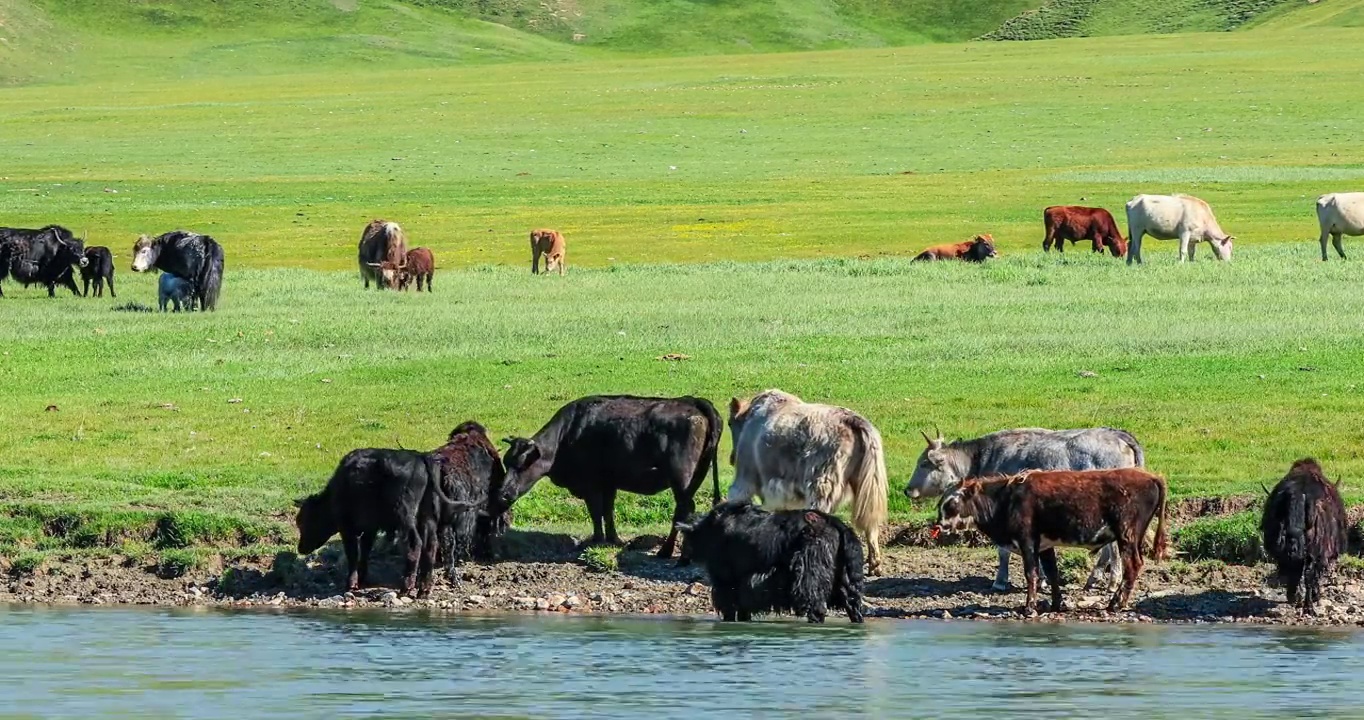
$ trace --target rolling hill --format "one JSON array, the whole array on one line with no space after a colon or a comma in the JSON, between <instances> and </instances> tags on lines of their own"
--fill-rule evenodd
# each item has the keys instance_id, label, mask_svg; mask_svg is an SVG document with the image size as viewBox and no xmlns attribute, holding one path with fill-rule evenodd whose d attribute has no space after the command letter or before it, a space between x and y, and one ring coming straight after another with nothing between
<instances>
[{"instance_id":1,"label":"rolling hill","mask_svg":"<svg viewBox=\"0 0 1364 720\"><path fill-rule=\"evenodd\" d=\"M1267 24L1279 27L1364 24L1364 3L1353 0L1175 0L1159 4L1149 0L648 0L145 0L0 0L0 82L7 84L216 76L374 68L395 69L512 61L558 61L601 56L728 54L892 46L986 38L1019 40L1083 36L1230 30Z\"/></svg>"}]
</instances>

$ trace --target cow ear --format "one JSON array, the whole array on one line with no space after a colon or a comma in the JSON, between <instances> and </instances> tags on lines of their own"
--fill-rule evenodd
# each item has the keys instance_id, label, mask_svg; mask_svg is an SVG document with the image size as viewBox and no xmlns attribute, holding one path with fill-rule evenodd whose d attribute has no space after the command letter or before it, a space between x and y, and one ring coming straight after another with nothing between
<instances>
[{"instance_id":1,"label":"cow ear","mask_svg":"<svg viewBox=\"0 0 1364 720\"><path fill-rule=\"evenodd\" d=\"M504 437L501 442L509 446L514 445L515 439L511 437Z\"/></svg>"},{"instance_id":2,"label":"cow ear","mask_svg":"<svg viewBox=\"0 0 1364 720\"><path fill-rule=\"evenodd\" d=\"M736 397L731 397L729 405L729 414L731 419L738 415L742 408L742 402Z\"/></svg>"},{"instance_id":3,"label":"cow ear","mask_svg":"<svg viewBox=\"0 0 1364 720\"><path fill-rule=\"evenodd\" d=\"M306 503L306 498L298 498L293 500L293 504L296 508L300 508Z\"/></svg>"}]
</instances>

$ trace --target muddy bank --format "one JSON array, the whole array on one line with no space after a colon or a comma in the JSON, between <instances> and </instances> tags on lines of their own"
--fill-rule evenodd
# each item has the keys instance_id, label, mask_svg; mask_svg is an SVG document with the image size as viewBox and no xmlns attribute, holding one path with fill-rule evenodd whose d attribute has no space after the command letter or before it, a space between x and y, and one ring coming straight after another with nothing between
<instances>
[{"instance_id":1,"label":"muddy bank","mask_svg":"<svg viewBox=\"0 0 1364 720\"><path fill-rule=\"evenodd\" d=\"M430 598L412 600L393 593L401 572L390 548L378 547L371 580L378 586L352 594L340 591L345 566L334 546L306 561L284 552L271 559L234 563L229 570L209 566L170 580L131 559L112 557L49 563L33 572L0 576L0 602L106 605L110 604L421 609L444 611L491 611L711 615L706 579L700 569L653 558L645 540L614 555L618 568L588 567L568 536L521 533L502 552L504 560L489 564L465 563L453 582L441 576ZM1283 604L1283 591L1267 584L1268 566L1249 567L1211 563L1195 565L1177 563L1147 564L1130 611L1107 613L1107 593L1082 591L1078 583L1067 584L1068 620L1108 622L1225 622L1291 624L1364 624L1364 581L1341 573L1327 589L1321 617L1302 618ZM996 556L992 548L927 548L898 546L887 549L885 576L867 579L866 598L868 617L1008 620L1019 619L1025 595L1019 590L999 594L990 588ZM1015 585L1023 581L1017 558L1012 569ZM1042 621L1063 617L1043 614Z\"/></svg>"}]
</instances>

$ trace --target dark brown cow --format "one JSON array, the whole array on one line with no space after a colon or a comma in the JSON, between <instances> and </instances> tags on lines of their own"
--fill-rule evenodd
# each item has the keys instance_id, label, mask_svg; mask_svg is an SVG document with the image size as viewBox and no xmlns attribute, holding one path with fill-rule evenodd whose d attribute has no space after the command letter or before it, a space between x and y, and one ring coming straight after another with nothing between
<instances>
[{"instance_id":1,"label":"dark brown cow","mask_svg":"<svg viewBox=\"0 0 1364 720\"><path fill-rule=\"evenodd\" d=\"M532 274L538 274L540 257L544 256L546 261L545 272L550 273L557 270L560 275L564 275L566 267L566 240L560 232L549 229L538 229L530 232L530 241L532 253Z\"/></svg>"},{"instance_id":2,"label":"dark brown cow","mask_svg":"<svg viewBox=\"0 0 1364 720\"><path fill-rule=\"evenodd\" d=\"M983 263L988 258L997 257L992 236L988 234L978 234L971 240L959 243L933 246L925 250L915 257L912 261L961 260L969 262Z\"/></svg>"},{"instance_id":3,"label":"dark brown cow","mask_svg":"<svg viewBox=\"0 0 1364 720\"><path fill-rule=\"evenodd\" d=\"M1046 574L1052 589L1052 611L1064 609L1055 547L1080 547L1095 550L1116 542L1123 567L1122 583L1108 605L1111 612L1127 606L1143 565L1142 555L1148 526L1159 515L1152 557L1158 560L1165 556L1168 541L1165 530L1166 486L1163 478L1139 468L1080 471L1032 471L1013 475L967 480L941 498L938 510L938 529L958 530L974 527L1000 547L1017 547L1027 576L1027 613L1036 613L1039 563Z\"/></svg>"},{"instance_id":4,"label":"dark brown cow","mask_svg":"<svg viewBox=\"0 0 1364 720\"><path fill-rule=\"evenodd\" d=\"M424 281L427 292L432 292L432 280L434 272L434 256L428 248L419 247L408 251L405 262L398 267L398 287L402 290L407 290L409 284L415 279L417 292L422 291Z\"/></svg>"},{"instance_id":5,"label":"dark brown cow","mask_svg":"<svg viewBox=\"0 0 1364 720\"><path fill-rule=\"evenodd\" d=\"M1288 473L1269 494L1262 517L1262 532L1265 551L1275 563L1278 577L1285 583L1287 601L1308 614L1315 614L1320 597L1322 581L1330 576L1338 558L1346 549L1348 538L1346 512L1337 485L1329 482L1315 459L1305 458L1295 462Z\"/></svg>"},{"instance_id":6,"label":"dark brown cow","mask_svg":"<svg viewBox=\"0 0 1364 720\"><path fill-rule=\"evenodd\" d=\"M1109 211L1102 208L1079 206L1051 206L1044 210L1045 236L1043 246L1048 253L1054 244L1059 253L1065 251L1065 241L1091 240L1093 253L1103 253L1106 247L1114 257L1122 257L1126 254L1127 244Z\"/></svg>"},{"instance_id":7,"label":"dark brown cow","mask_svg":"<svg viewBox=\"0 0 1364 720\"><path fill-rule=\"evenodd\" d=\"M399 272L397 268L405 262L407 254L405 234L399 224L376 218L368 224L362 234L358 249L358 258L360 274L367 290L372 279L379 289L396 287Z\"/></svg>"}]
</instances>

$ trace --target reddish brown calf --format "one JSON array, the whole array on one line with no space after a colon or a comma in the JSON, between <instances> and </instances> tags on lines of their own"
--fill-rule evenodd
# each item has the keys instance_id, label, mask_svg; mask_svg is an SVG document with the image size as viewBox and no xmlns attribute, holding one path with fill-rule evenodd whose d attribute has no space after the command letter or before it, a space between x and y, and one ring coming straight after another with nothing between
<instances>
[{"instance_id":1,"label":"reddish brown calf","mask_svg":"<svg viewBox=\"0 0 1364 720\"><path fill-rule=\"evenodd\" d=\"M417 292L422 291L424 281L427 292L431 292L435 264L433 254L428 248L419 247L408 251L404 265L400 266L400 272L398 282L399 289L406 290L408 285L415 279Z\"/></svg>"},{"instance_id":2,"label":"reddish brown calf","mask_svg":"<svg viewBox=\"0 0 1364 720\"><path fill-rule=\"evenodd\" d=\"M564 275L566 267L566 240L560 232L549 229L538 229L530 232L530 241L532 253L532 274L538 274L540 258L544 256L546 261L545 272L549 273L557 270L560 275Z\"/></svg>"},{"instance_id":3,"label":"reddish brown calf","mask_svg":"<svg viewBox=\"0 0 1364 720\"><path fill-rule=\"evenodd\" d=\"M948 244L932 246L913 258L913 262L924 261L949 260L960 260L971 262L983 263L988 258L997 257L992 236L988 234L976 235L972 240L954 244Z\"/></svg>"},{"instance_id":4,"label":"reddish brown calf","mask_svg":"<svg viewBox=\"0 0 1364 720\"><path fill-rule=\"evenodd\" d=\"M1046 573L1052 589L1052 610L1058 612L1064 608L1055 547L1080 547L1095 550L1115 541L1123 569L1123 582L1108 604L1111 612L1127 606L1143 565L1142 555L1148 526L1159 515L1152 557L1158 560L1165 558L1168 542L1165 529L1166 485L1163 478L1139 468L1079 471L1031 471L1016 475L967 480L941 498L938 510L938 526L959 529L975 527L998 546L1018 548L1027 576L1027 612L1035 615L1039 564Z\"/></svg>"},{"instance_id":5,"label":"reddish brown calf","mask_svg":"<svg viewBox=\"0 0 1364 720\"><path fill-rule=\"evenodd\" d=\"M1103 253L1106 247L1116 257L1123 257L1126 253L1126 242L1108 210L1102 208L1078 206L1052 206L1044 210L1045 236L1043 246L1045 251L1049 252L1054 243L1058 252L1064 252L1066 241L1090 240L1093 253Z\"/></svg>"}]
</instances>

